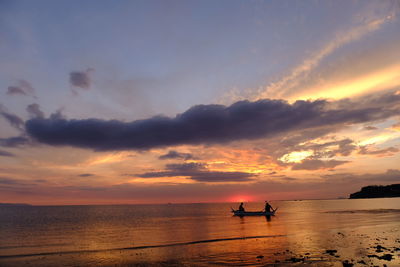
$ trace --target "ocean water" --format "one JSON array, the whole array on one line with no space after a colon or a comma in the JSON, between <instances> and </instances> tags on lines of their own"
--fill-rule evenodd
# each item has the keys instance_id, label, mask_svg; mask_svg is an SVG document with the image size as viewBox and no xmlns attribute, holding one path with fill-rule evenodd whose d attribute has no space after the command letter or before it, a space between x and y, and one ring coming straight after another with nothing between
<instances>
[{"instance_id":1,"label":"ocean water","mask_svg":"<svg viewBox=\"0 0 400 267\"><path fill-rule=\"evenodd\" d=\"M234 217L230 212L231 207L235 207L238 203L192 204L139 205L70 206L18 206L0 207L0 266L128 266L143 265L204 266L215 265L242 266L246 265L257 266L313 265L318 266L342 266L345 261L357 264L400 266L400 198L389 198L385 199L364 199L281 201L271 202L273 207L279 207L275 217ZM248 210L261 210L264 203L246 203L244 207Z\"/></svg>"}]
</instances>

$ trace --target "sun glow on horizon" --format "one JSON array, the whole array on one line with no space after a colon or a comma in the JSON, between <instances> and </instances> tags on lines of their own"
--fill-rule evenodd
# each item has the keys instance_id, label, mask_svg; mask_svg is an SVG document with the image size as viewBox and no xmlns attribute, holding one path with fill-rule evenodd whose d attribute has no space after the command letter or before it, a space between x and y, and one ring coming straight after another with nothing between
<instances>
[{"instance_id":1,"label":"sun glow on horizon","mask_svg":"<svg viewBox=\"0 0 400 267\"><path fill-rule=\"evenodd\" d=\"M248 195L235 195L237 196L233 196L228 199L229 202L233 202L237 203L244 202L250 202L254 200L254 198Z\"/></svg>"}]
</instances>

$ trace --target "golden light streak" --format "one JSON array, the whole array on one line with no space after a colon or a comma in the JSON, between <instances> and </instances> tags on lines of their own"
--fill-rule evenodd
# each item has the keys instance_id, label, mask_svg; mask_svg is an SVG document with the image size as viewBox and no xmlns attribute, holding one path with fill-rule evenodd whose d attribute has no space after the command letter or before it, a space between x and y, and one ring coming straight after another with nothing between
<instances>
[{"instance_id":1,"label":"golden light streak","mask_svg":"<svg viewBox=\"0 0 400 267\"><path fill-rule=\"evenodd\" d=\"M359 141L359 145L363 146L375 144L380 144L392 139L400 137L400 133L396 133L389 133L376 136L366 139L360 142Z\"/></svg>"},{"instance_id":2,"label":"golden light streak","mask_svg":"<svg viewBox=\"0 0 400 267\"><path fill-rule=\"evenodd\" d=\"M93 165L104 164L118 162L125 160L131 153L127 152L120 152L118 153L114 153L103 156L96 157L87 161L86 164L90 166Z\"/></svg>"},{"instance_id":3,"label":"golden light streak","mask_svg":"<svg viewBox=\"0 0 400 267\"><path fill-rule=\"evenodd\" d=\"M384 89L392 88L400 84L400 65L395 65L387 68L383 70L356 78L356 79L344 81L339 83L333 83L322 87L312 88L300 94L295 94L290 97L292 101L300 99L304 100L309 99L327 98L338 99L353 96L361 95L362 93L378 91Z\"/></svg>"}]
</instances>

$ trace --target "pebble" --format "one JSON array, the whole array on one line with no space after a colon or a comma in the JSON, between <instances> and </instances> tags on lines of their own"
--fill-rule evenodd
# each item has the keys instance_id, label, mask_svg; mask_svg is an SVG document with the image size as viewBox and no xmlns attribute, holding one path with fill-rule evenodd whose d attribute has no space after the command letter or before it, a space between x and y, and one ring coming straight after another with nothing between
<instances>
[{"instance_id":1,"label":"pebble","mask_svg":"<svg viewBox=\"0 0 400 267\"><path fill-rule=\"evenodd\" d=\"M351 266L355 265L347 260L346 260L342 262L343 266L344 267L353 267Z\"/></svg>"},{"instance_id":2,"label":"pebble","mask_svg":"<svg viewBox=\"0 0 400 267\"><path fill-rule=\"evenodd\" d=\"M328 255L334 256L335 253L337 253L337 250L326 250L325 253L330 254Z\"/></svg>"},{"instance_id":3,"label":"pebble","mask_svg":"<svg viewBox=\"0 0 400 267\"><path fill-rule=\"evenodd\" d=\"M296 262L304 261L306 259L302 258L299 258L293 257L291 258L287 261L291 261L295 263Z\"/></svg>"}]
</instances>

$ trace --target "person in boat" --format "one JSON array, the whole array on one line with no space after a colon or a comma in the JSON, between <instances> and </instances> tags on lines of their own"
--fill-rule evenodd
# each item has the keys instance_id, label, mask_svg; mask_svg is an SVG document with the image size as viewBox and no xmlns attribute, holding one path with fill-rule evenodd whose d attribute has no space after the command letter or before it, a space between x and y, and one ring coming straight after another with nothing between
<instances>
[{"instance_id":1,"label":"person in boat","mask_svg":"<svg viewBox=\"0 0 400 267\"><path fill-rule=\"evenodd\" d=\"M239 207L238 210L244 212L245 210L243 206L243 202L241 202Z\"/></svg>"},{"instance_id":2,"label":"person in boat","mask_svg":"<svg viewBox=\"0 0 400 267\"><path fill-rule=\"evenodd\" d=\"M272 207L268 202L269 201L265 201L265 209L263 209L267 212L273 212L274 209Z\"/></svg>"}]
</instances>

